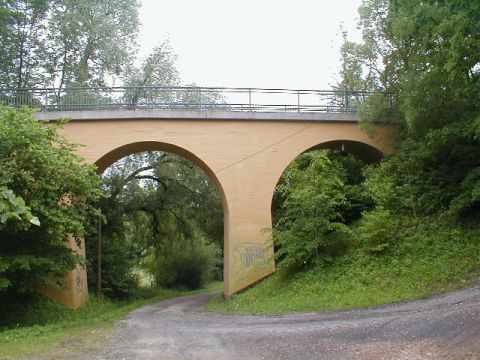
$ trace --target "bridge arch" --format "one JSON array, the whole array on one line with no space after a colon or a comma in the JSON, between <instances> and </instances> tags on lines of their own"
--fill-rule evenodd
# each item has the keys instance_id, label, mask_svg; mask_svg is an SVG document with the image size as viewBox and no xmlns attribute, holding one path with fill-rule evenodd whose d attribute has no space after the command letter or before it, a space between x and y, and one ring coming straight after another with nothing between
<instances>
[{"instance_id":1,"label":"bridge arch","mask_svg":"<svg viewBox=\"0 0 480 360\"><path fill-rule=\"evenodd\" d=\"M308 143L304 145L302 149L301 145L298 151L291 152L284 157L282 165L278 167L275 176L276 181L271 193L272 202L271 205L273 208L273 197L276 188L287 168L299 157L303 154L313 150L322 149L328 149L344 151L358 157L366 163L374 163L379 162L387 151L385 149L381 149L372 141L343 138L336 139L332 139L325 141L321 141L316 144Z\"/></svg>"},{"instance_id":2,"label":"bridge arch","mask_svg":"<svg viewBox=\"0 0 480 360\"><path fill-rule=\"evenodd\" d=\"M227 199L222 185L215 173L207 163L198 156L194 154L190 151L180 146L166 142L156 141L136 141L119 146L109 151L102 155L94 162L99 173L103 174L107 168L119 160L131 154L152 151L159 151L166 152L178 155L192 162L205 172L206 175L213 181L222 201L223 213L223 221L224 231L223 240L224 250L228 245L228 228L229 210ZM224 276L228 273L227 262L224 260Z\"/></svg>"},{"instance_id":3,"label":"bridge arch","mask_svg":"<svg viewBox=\"0 0 480 360\"><path fill-rule=\"evenodd\" d=\"M188 150L180 146L165 142L157 141L138 141L125 144L117 147L100 156L94 163L97 167L99 173L102 174L106 169L117 161L131 154L149 151L160 151L172 153L183 157L188 160L192 161L196 165L200 167L213 181L221 197L224 213L224 218L228 213L228 204L222 184L214 172L209 165L199 157Z\"/></svg>"},{"instance_id":4,"label":"bridge arch","mask_svg":"<svg viewBox=\"0 0 480 360\"><path fill-rule=\"evenodd\" d=\"M289 157L286 157L284 166L278 169L280 174L277 173L276 181L271 193L270 209L272 217L272 230L278 218L279 205L283 202L276 196L277 187L282 184L282 177L290 166L303 155L311 151L320 150L336 150L340 151L344 154L350 154L367 164L378 163L388 151L388 149L381 150L379 146L375 146L375 144L371 144L366 141L361 141L344 138L333 139L335 140L322 141L312 146L309 143L301 152L291 152ZM314 178L309 178L310 183L314 183ZM276 253L278 250L277 246L273 246ZM312 216L311 214L306 216Z\"/></svg>"}]
</instances>

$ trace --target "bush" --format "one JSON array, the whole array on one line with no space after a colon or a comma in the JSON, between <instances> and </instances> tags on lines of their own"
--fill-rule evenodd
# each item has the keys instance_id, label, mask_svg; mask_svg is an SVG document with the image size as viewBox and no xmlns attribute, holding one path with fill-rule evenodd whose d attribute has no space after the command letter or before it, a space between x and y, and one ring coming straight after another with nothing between
<instances>
[{"instance_id":1,"label":"bush","mask_svg":"<svg viewBox=\"0 0 480 360\"><path fill-rule=\"evenodd\" d=\"M93 166L87 165L74 152L76 147L56 133L57 126L41 124L35 119L31 110L0 107L0 187L7 190L13 199L13 193L20 205L27 204L29 209L37 218L27 216L26 221L20 221L14 216L0 223L0 315L6 311L10 305L18 302L27 297L34 297L42 286L56 283L56 278L60 279L66 271L75 267L82 260L65 247L67 234L71 234L77 239L84 236L91 224L89 222L93 217L94 210L91 204L101 196L100 181ZM26 208L14 210L28 215Z\"/></svg>"},{"instance_id":2,"label":"bush","mask_svg":"<svg viewBox=\"0 0 480 360\"><path fill-rule=\"evenodd\" d=\"M398 232L397 221L390 211L378 206L376 209L364 213L359 225L355 230L355 232L362 243L369 251L379 253L384 251L394 243L398 238Z\"/></svg>"},{"instance_id":3,"label":"bush","mask_svg":"<svg viewBox=\"0 0 480 360\"><path fill-rule=\"evenodd\" d=\"M275 197L277 201L281 201L281 205L275 205L280 210L276 212L276 218L273 233L277 249L276 258L281 261L279 266L295 271L298 267L305 267L319 261L331 261L344 252L350 244L351 238L351 232L346 223L354 221L359 215L369 201L361 187L361 164L350 156L323 150L307 152L301 156L287 168L277 189Z\"/></svg>"},{"instance_id":4,"label":"bush","mask_svg":"<svg viewBox=\"0 0 480 360\"><path fill-rule=\"evenodd\" d=\"M191 239L180 238L163 247L159 252L158 248L155 255L150 259L148 267L150 271L154 275L157 286L171 288L184 288L192 290L200 288L213 279L214 271L218 262L221 261L220 256L220 250L217 245L208 241L204 238L200 237L201 238Z\"/></svg>"}]
</instances>

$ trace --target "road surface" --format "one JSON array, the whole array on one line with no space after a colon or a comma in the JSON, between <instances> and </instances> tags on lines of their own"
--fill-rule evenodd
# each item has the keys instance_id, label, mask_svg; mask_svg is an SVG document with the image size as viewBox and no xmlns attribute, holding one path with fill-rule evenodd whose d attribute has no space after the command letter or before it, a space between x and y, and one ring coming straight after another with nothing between
<instances>
[{"instance_id":1,"label":"road surface","mask_svg":"<svg viewBox=\"0 0 480 360\"><path fill-rule=\"evenodd\" d=\"M117 324L117 329L101 352L80 357L80 359L135 359L176 360L193 359L198 360L315 359L480 359L480 285L472 288L420 301L409 302L375 308L328 312L265 316L224 315L204 312L203 307L214 294L203 294L167 300L144 307L133 312Z\"/></svg>"}]
</instances>

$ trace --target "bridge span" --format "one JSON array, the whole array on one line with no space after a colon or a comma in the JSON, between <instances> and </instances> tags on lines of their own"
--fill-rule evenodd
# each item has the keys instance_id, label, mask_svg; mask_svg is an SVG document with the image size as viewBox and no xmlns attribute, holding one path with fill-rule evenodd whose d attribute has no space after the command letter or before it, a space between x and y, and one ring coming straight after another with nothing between
<instances>
[{"instance_id":1,"label":"bridge span","mask_svg":"<svg viewBox=\"0 0 480 360\"><path fill-rule=\"evenodd\" d=\"M101 172L116 161L132 153L146 151L164 151L176 153L196 163L213 179L222 198L224 210L224 295L229 296L263 278L275 270L272 238L267 230L272 226L271 208L274 189L284 170L300 154L314 148L340 148L371 161L378 160L382 152L390 152L392 148L389 142L389 129L383 125L378 128L376 137L372 138L359 128L357 116L351 113L262 113L211 111L121 110L85 111L56 112L37 112L37 118L44 121L51 121L68 117L71 121L64 125L61 133L72 142L85 145L77 150L87 162L96 164ZM74 307L81 305L86 297L86 276L83 269L79 268L69 276L69 289L56 291L56 296L63 302Z\"/></svg>"},{"instance_id":2,"label":"bridge span","mask_svg":"<svg viewBox=\"0 0 480 360\"><path fill-rule=\"evenodd\" d=\"M35 113L39 121L56 121L63 118L71 119L60 131L70 142L85 145L77 150L87 163L97 164L100 173L121 158L133 153L147 151L164 151L178 154L196 163L213 179L222 198L224 213L224 294L228 297L260 280L275 271L273 243L269 230L272 225L271 207L274 190L283 172L296 157L309 150L317 148L337 148L357 155L368 161L378 161L384 153L392 152L392 129L385 125L378 125L375 136L371 137L359 128L356 112L336 107L334 111L253 111L234 111L230 108L168 108L138 108L131 110L124 106L109 108L76 108L70 111L58 107ZM81 266L67 275L67 288L52 290L51 294L63 303L72 307L82 306L87 294L86 272ZM84 248L78 248L79 253L84 254Z\"/></svg>"}]
</instances>

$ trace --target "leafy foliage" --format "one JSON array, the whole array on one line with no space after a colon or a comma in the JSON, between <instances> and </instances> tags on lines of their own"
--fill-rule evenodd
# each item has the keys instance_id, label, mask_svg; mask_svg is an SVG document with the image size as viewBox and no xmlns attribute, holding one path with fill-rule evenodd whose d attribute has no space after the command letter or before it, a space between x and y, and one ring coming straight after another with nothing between
<instances>
[{"instance_id":1,"label":"leafy foliage","mask_svg":"<svg viewBox=\"0 0 480 360\"><path fill-rule=\"evenodd\" d=\"M340 153L317 150L302 155L287 168L277 189L276 199L281 201L280 209L276 214L274 236L278 249L276 257L283 262L278 266L294 269L311 265L314 261L332 261L349 246L351 233L347 224L357 219L362 211L368 206L368 200L360 183L362 179L360 170L359 161Z\"/></svg>"},{"instance_id":2,"label":"leafy foliage","mask_svg":"<svg viewBox=\"0 0 480 360\"><path fill-rule=\"evenodd\" d=\"M378 164L368 166L363 172L362 184L365 196L360 197L364 209L354 222L345 222L345 209L351 208L345 179L340 176L338 165L329 167L324 159L319 172L311 171L308 165L301 168L302 158L285 174L286 181L281 186L287 196L277 228L280 242L279 254L287 263L300 260L313 263L312 250L342 245L334 240L331 224L339 223L346 228L344 235L353 246L306 272L297 272L294 277L310 276L330 283L328 289L321 290L340 296L336 284L341 280L356 289L354 294L341 289L347 296L339 306L348 306L351 302L348 298L365 296L363 305L375 305L385 295L389 300L423 296L429 292L424 288L465 279L480 268L478 253L478 217L480 213L480 145L479 141L480 97L480 31L478 25L480 17L480 2L454 1L365 0L359 10L363 41L358 44L346 41L342 49L343 65L340 89L377 91L360 113L365 127L371 129L378 121L398 125L400 136L396 151ZM291 290L283 292L290 301L300 289L291 284ZM324 308L305 303L302 310ZM388 294L388 287L396 289L397 295ZM315 227L320 217L323 227ZM310 281L305 283L311 295ZM320 230L321 238L311 229ZM378 287L371 285L381 279ZM352 272L354 278L343 275Z\"/></svg>"},{"instance_id":3,"label":"leafy foliage","mask_svg":"<svg viewBox=\"0 0 480 360\"><path fill-rule=\"evenodd\" d=\"M184 288L192 290L201 288L212 280L213 274L216 269L218 263L221 263L221 256L219 246L203 238L186 239L182 237L178 237L175 241L166 242L161 246L157 247L147 267L154 276L158 286L170 288Z\"/></svg>"},{"instance_id":4,"label":"leafy foliage","mask_svg":"<svg viewBox=\"0 0 480 360\"><path fill-rule=\"evenodd\" d=\"M151 54L147 56L139 67L131 66L125 74L125 84L132 87L139 86L174 86L179 84L179 74L175 67L176 56L173 51L169 42L170 41L165 41L154 48Z\"/></svg>"},{"instance_id":5,"label":"leafy foliage","mask_svg":"<svg viewBox=\"0 0 480 360\"><path fill-rule=\"evenodd\" d=\"M478 190L478 176L480 165L478 127L480 108L478 100L480 93L480 74L478 70L480 62L480 34L478 24L480 17L480 6L479 2L457 1L424 1L420 2L379 0L365 0L360 9L360 26L363 32L363 42L359 44L346 43L343 49L344 61L343 83L352 83L383 92L379 97L395 94L388 107L374 96L362 113L365 122L388 121L396 122L402 131L402 139L395 154L381 164L378 168L368 170L368 185L376 204L393 213L408 214L415 218L444 211L455 217L474 217L479 213ZM371 69L375 68L373 82Z\"/></svg>"},{"instance_id":6,"label":"leafy foliage","mask_svg":"<svg viewBox=\"0 0 480 360\"><path fill-rule=\"evenodd\" d=\"M64 0L6 0L0 2L0 41L2 45L0 51L0 81L4 87L17 88L26 88L38 86L55 86L62 88L70 86L104 85L110 76L119 76L133 60L136 50L136 35L138 28L138 2L134 0L110 1L84 0L80 1Z\"/></svg>"},{"instance_id":7,"label":"leafy foliage","mask_svg":"<svg viewBox=\"0 0 480 360\"><path fill-rule=\"evenodd\" d=\"M40 223L37 217L33 216L28 206L26 206L25 202L22 198L15 195L12 190L9 189L4 186L0 186L0 223L5 224L8 220L13 219L20 221L22 220L22 217L30 223L35 225L40 226Z\"/></svg>"},{"instance_id":8,"label":"leafy foliage","mask_svg":"<svg viewBox=\"0 0 480 360\"><path fill-rule=\"evenodd\" d=\"M176 94L169 91L163 91L160 89L142 89L142 87L151 86L159 87L174 86L179 86L179 75L175 66L176 56L173 52L168 41L164 41L163 43L155 47L152 51L142 62L140 66L130 65L123 76L125 85L131 87L125 94L125 100L133 109L139 105L144 105L148 106L153 103L174 103Z\"/></svg>"},{"instance_id":9,"label":"leafy foliage","mask_svg":"<svg viewBox=\"0 0 480 360\"><path fill-rule=\"evenodd\" d=\"M45 58L43 39L45 37L47 20L50 0L1 0L0 5L0 83L4 87L19 88L32 87L38 85L43 84L42 69L42 62Z\"/></svg>"},{"instance_id":10,"label":"leafy foliage","mask_svg":"<svg viewBox=\"0 0 480 360\"><path fill-rule=\"evenodd\" d=\"M65 86L104 86L108 76L114 75L118 76L124 72L133 59L136 51L136 34L139 26L138 13L139 3L135 0L80 0L62 0L51 3L51 15L48 27L47 43L48 47L47 56L47 73L51 84L57 84L61 88Z\"/></svg>"},{"instance_id":11,"label":"leafy foliage","mask_svg":"<svg viewBox=\"0 0 480 360\"><path fill-rule=\"evenodd\" d=\"M390 211L381 207L377 207L373 210L368 212L364 212L359 225L355 231L358 237L362 242L364 247L370 252L379 253L383 252L393 245L400 239L398 215L394 216Z\"/></svg>"},{"instance_id":12,"label":"leafy foliage","mask_svg":"<svg viewBox=\"0 0 480 360\"><path fill-rule=\"evenodd\" d=\"M475 119L479 110L478 100L480 93L479 77L480 51L479 31L480 6L477 2L448 0L439 2L433 0L420 2L381 0L365 0L360 9L360 26L363 32L363 42L359 44L346 42L343 50L344 60L343 83L353 83L374 90L381 90L395 95L389 115L390 119L404 123L413 134L423 136L431 129L437 129L463 119ZM378 106L371 104L372 112L365 112L366 120L376 121L382 118ZM373 68L375 81L371 77L372 73L368 70ZM357 51L358 47L364 51Z\"/></svg>"},{"instance_id":13,"label":"leafy foliage","mask_svg":"<svg viewBox=\"0 0 480 360\"><path fill-rule=\"evenodd\" d=\"M32 115L31 111L26 109L18 110L7 108L0 108L0 183L3 189L2 194L7 197L10 204L17 203L13 210L31 221L5 221L0 224L0 308L18 300L19 296L33 295L38 292L41 286L57 283L66 270L72 269L79 260L71 251L65 247L67 233L78 239L86 234L90 226L89 219L93 217L94 210L90 204L101 197L100 181L93 166L86 165L74 152L75 146L69 143L56 132L56 126L40 124ZM30 210L38 219L30 215ZM22 198L14 197L13 192Z\"/></svg>"}]
</instances>

